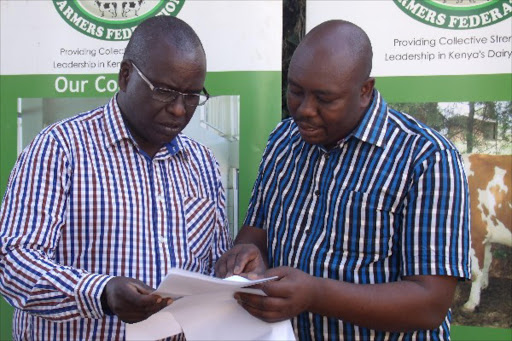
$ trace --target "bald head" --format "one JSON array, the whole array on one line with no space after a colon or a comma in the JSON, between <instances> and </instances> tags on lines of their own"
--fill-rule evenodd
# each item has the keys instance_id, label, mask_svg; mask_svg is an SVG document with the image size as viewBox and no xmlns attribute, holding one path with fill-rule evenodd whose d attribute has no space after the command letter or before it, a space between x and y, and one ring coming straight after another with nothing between
<instances>
[{"instance_id":1,"label":"bald head","mask_svg":"<svg viewBox=\"0 0 512 341\"><path fill-rule=\"evenodd\" d=\"M124 60L132 60L135 64L144 69L146 68L148 61L150 61L154 51L158 51L157 47L161 46L165 44L173 48L178 54L185 55L200 55L205 59L203 47L199 38L193 29L187 23L180 19L174 16L158 16L152 17L141 23L134 31L125 51Z\"/></svg>"},{"instance_id":2,"label":"bald head","mask_svg":"<svg viewBox=\"0 0 512 341\"><path fill-rule=\"evenodd\" d=\"M309 32L299 45L293 55L289 65L288 76L287 103L290 114L297 125L302 138L308 143L321 145L327 148L332 148L341 140L348 136L362 120L371 101L375 81L370 76L372 61L372 51L370 42L366 34L357 26L349 22L337 20L322 23Z\"/></svg>"},{"instance_id":3,"label":"bald head","mask_svg":"<svg viewBox=\"0 0 512 341\"><path fill-rule=\"evenodd\" d=\"M366 80L370 75L372 67L372 60L373 54L370 40L367 35L361 28L354 24L347 21L339 20L331 20L322 23L312 29L301 42L297 48L292 59L296 57L311 58L311 61L326 63L326 67L342 70L352 70L358 74L354 75L361 80Z\"/></svg>"}]
</instances>

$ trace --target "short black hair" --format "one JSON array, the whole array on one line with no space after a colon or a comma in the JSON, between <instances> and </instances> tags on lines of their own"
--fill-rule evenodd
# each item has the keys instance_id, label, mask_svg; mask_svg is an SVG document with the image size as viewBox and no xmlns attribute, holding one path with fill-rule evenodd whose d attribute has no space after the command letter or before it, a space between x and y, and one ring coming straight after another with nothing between
<instances>
[{"instance_id":1,"label":"short black hair","mask_svg":"<svg viewBox=\"0 0 512 341\"><path fill-rule=\"evenodd\" d=\"M132 61L141 68L145 68L147 60L153 49L153 47L159 44L167 43L178 48L182 51L189 51L193 52L199 49L204 53L204 48L198 36L191 26L184 21L176 17L160 15L148 19L142 22L134 31L126 47L123 59Z\"/></svg>"}]
</instances>

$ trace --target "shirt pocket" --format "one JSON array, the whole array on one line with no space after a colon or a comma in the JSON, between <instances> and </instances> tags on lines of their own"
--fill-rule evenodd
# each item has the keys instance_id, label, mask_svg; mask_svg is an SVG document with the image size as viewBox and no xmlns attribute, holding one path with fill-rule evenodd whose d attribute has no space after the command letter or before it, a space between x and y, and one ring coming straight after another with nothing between
<instances>
[{"instance_id":1,"label":"shirt pocket","mask_svg":"<svg viewBox=\"0 0 512 341\"><path fill-rule=\"evenodd\" d=\"M210 255L211 241L215 227L215 205L214 201L201 197L186 197L184 201L184 206L186 225L187 239L188 249L196 259L197 258L207 259Z\"/></svg>"},{"instance_id":2,"label":"shirt pocket","mask_svg":"<svg viewBox=\"0 0 512 341\"><path fill-rule=\"evenodd\" d=\"M339 229L343 233L346 250L355 254L365 255L370 262L381 260L390 256L393 251L397 239L396 226L401 222L396 219L401 219L397 213L397 203L394 196L382 190L377 190L372 192L365 192L349 191L345 194L347 199L342 218L339 222Z\"/></svg>"}]
</instances>

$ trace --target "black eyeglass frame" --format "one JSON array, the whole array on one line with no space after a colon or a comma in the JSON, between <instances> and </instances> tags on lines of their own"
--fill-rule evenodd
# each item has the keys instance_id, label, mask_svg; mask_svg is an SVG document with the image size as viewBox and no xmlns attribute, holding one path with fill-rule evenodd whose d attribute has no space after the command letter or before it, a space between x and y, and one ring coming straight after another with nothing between
<instances>
[{"instance_id":1,"label":"black eyeglass frame","mask_svg":"<svg viewBox=\"0 0 512 341\"><path fill-rule=\"evenodd\" d=\"M173 89L158 87L152 84L152 83L140 70L132 61L132 65L142 79L143 79L150 89L152 93L152 98L158 101L165 103L170 103L174 101L181 95L184 99L183 103L187 106L193 107L197 106L201 106L205 104L208 100L211 97L204 86L202 90L203 93L195 94L197 93L183 93L179 91ZM187 103L187 98L191 98L195 101L196 99L199 102L191 104ZM168 96L168 98L162 97L158 95Z\"/></svg>"}]
</instances>

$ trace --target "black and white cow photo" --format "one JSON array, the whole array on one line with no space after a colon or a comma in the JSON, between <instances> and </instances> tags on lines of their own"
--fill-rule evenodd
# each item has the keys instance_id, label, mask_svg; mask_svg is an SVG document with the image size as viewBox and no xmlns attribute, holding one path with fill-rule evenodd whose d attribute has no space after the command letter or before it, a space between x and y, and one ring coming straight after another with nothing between
<instances>
[{"instance_id":1,"label":"black and white cow photo","mask_svg":"<svg viewBox=\"0 0 512 341\"><path fill-rule=\"evenodd\" d=\"M122 18L135 17L139 15L139 11L146 0L133 0L129 1L125 0L94 0L98 10L101 17L105 17L106 12L108 17L115 18Z\"/></svg>"}]
</instances>

